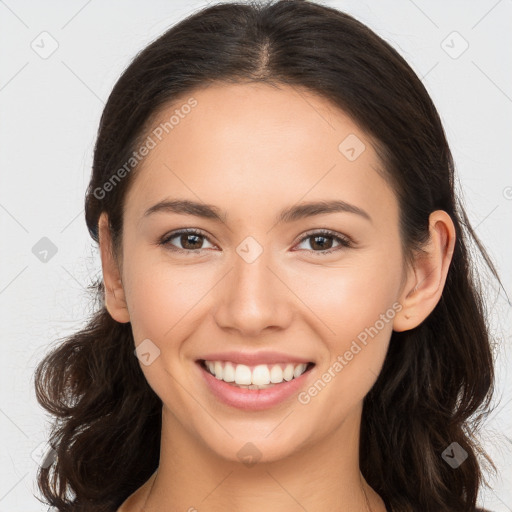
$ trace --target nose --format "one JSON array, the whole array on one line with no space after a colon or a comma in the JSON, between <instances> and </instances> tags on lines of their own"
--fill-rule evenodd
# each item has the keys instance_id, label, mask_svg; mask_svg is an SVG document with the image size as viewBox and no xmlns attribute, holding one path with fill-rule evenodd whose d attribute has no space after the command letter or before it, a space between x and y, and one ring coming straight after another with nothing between
<instances>
[{"instance_id":1,"label":"nose","mask_svg":"<svg viewBox=\"0 0 512 512\"><path fill-rule=\"evenodd\" d=\"M214 318L217 324L221 329L236 332L238 337L257 337L262 335L265 330L273 330L285 329L290 324L293 314L293 292L288 288L289 284L283 271L276 270L264 251L255 261L249 263L236 254L230 271L216 289Z\"/></svg>"}]
</instances>

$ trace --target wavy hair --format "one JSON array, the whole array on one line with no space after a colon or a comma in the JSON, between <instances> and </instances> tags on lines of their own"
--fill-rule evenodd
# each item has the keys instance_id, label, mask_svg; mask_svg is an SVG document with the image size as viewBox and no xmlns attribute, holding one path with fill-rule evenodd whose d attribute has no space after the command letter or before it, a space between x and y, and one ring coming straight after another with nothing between
<instances>
[{"instance_id":1,"label":"wavy hair","mask_svg":"<svg viewBox=\"0 0 512 512\"><path fill-rule=\"evenodd\" d=\"M406 257L428 240L428 214L437 209L446 210L455 224L456 244L441 299L430 315L413 330L392 333L388 353L379 377L363 402L359 464L365 478L393 512L474 511L483 476L484 458L494 467L477 442L478 427L490 406L494 380L493 357L485 304L470 250L472 244L501 285L496 269L473 231L454 186L454 164L439 115L422 82L396 50L361 22L339 10L309 1L285 0L265 2L218 3L187 16L137 54L115 84L102 113L94 153L92 173L85 199L85 218L90 236L98 243L98 218L106 211L115 254L120 256L123 203L138 166L120 180L111 181L147 135L153 119L166 105L210 84L259 82L295 86L317 93L348 114L372 140L399 202L401 239ZM116 323L105 308L102 279L91 285L98 303L85 328L62 340L36 367L34 379L38 403L55 417L49 441L57 456L53 464L39 468L37 483L47 502L59 511L114 511L155 472L159 461L162 402L147 383L135 354L131 324ZM454 471L440 455L454 441L469 454L463 464ZM106 194L104 184L110 181L113 185Z\"/></svg>"}]
</instances>

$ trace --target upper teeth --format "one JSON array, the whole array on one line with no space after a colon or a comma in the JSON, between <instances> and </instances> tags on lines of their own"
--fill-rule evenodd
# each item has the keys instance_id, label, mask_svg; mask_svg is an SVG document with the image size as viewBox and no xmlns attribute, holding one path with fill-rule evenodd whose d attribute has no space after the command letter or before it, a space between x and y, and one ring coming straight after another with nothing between
<instances>
[{"instance_id":1,"label":"upper teeth","mask_svg":"<svg viewBox=\"0 0 512 512\"><path fill-rule=\"evenodd\" d=\"M289 381L302 375L305 371L308 365L305 363L295 364L291 363L285 364L276 364L269 366L265 364L261 364L254 367L250 367L246 365L220 361L204 361L211 374L220 380L227 382L234 382L240 385L264 385L272 383L280 383L284 380Z\"/></svg>"}]
</instances>

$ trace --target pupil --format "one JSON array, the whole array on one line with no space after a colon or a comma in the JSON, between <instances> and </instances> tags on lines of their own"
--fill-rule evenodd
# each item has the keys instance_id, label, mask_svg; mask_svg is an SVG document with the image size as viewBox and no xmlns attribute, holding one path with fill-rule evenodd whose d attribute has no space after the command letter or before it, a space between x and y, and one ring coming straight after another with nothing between
<instances>
[{"instance_id":1,"label":"pupil","mask_svg":"<svg viewBox=\"0 0 512 512\"><path fill-rule=\"evenodd\" d=\"M331 247L327 247L325 246L330 244L321 244L323 243L317 244L317 240L320 239L326 240L330 237L322 236L315 236L314 239L314 244L311 245L313 245L318 244L320 249L327 249Z\"/></svg>"},{"instance_id":2,"label":"pupil","mask_svg":"<svg viewBox=\"0 0 512 512\"><path fill-rule=\"evenodd\" d=\"M190 234L186 234L182 236L182 244L185 248L189 242L189 238L191 238L195 239L196 244L198 242L196 241L200 238L198 235ZM198 247L191 247L192 249L196 249ZM183 243L183 239L185 239L185 243ZM192 242L192 246L194 243L195 242Z\"/></svg>"}]
</instances>

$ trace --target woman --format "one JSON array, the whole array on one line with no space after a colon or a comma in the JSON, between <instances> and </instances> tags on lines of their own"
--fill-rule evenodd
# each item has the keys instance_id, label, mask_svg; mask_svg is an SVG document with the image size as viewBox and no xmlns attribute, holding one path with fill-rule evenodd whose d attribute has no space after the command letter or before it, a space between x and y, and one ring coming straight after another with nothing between
<instances>
[{"instance_id":1,"label":"woman","mask_svg":"<svg viewBox=\"0 0 512 512\"><path fill-rule=\"evenodd\" d=\"M474 240L497 276L453 191L454 164L437 111L418 77L392 47L353 17L317 3L294 0L257 4L220 4L208 7L177 24L139 54L116 83L102 115L85 205L88 230L100 247L103 281L96 283L100 305L87 327L69 338L40 364L34 377L40 404L61 420L50 438L58 457L53 466L40 469L38 481L46 500L60 511L238 510L243 511L474 511L482 479L476 434L479 415L489 407L494 379L488 329L468 250Z\"/></svg>"}]
</instances>

